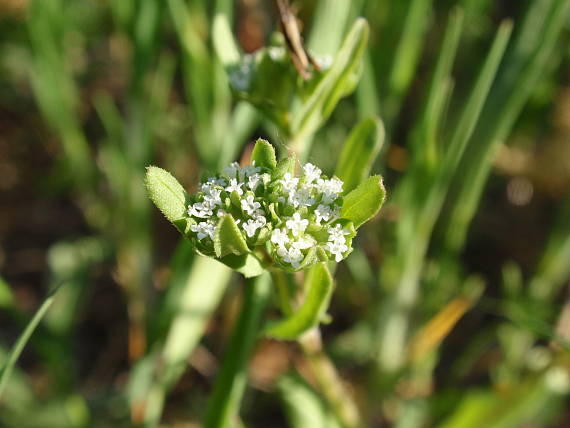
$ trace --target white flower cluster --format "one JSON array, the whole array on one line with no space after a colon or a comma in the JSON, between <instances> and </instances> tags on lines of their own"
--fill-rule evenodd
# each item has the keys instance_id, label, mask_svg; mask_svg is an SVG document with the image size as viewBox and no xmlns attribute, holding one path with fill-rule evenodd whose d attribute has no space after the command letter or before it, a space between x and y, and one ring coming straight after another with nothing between
<instances>
[{"instance_id":1,"label":"white flower cluster","mask_svg":"<svg viewBox=\"0 0 570 428\"><path fill-rule=\"evenodd\" d=\"M290 173L285 173L283 177L279 182L281 194L277 200L286 208L280 211L295 209L294 213L272 232L271 241L274 247L274 256L284 264L289 264L294 269L298 269L312 248L321 248L337 261L341 261L349 250L345 236L351 232L344 230L340 224L330 225L340 217L339 199L342 193L343 182L336 178L327 179L322 176L322 170L310 163L303 165L303 173L301 177L295 177ZM315 236L322 236L321 230L327 231L328 237L328 242L320 242Z\"/></svg>"},{"instance_id":2,"label":"white flower cluster","mask_svg":"<svg viewBox=\"0 0 570 428\"><path fill-rule=\"evenodd\" d=\"M214 177L210 177L200 185L199 190L196 196L197 201L188 206L188 215L197 222L190 226L190 230L196 234L197 239L205 244L211 243L214 238L217 223L219 218L227 214L227 210L230 206L230 199L232 194L238 195L240 215L235 215L237 224L243 231L247 237L252 238L258 230L267 224L266 214L261 203L256 200L255 192L263 180L268 180L269 174L254 165L249 165L242 168L235 162L223 169L223 173Z\"/></svg>"},{"instance_id":3,"label":"white flower cluster","mask_svg":"<svg viewBox=\"0 0 570 428\"><path fill-rule=\"evenodd\" d=\"M296 177L290 172L282 172L277 176L272 176L269 169L252 165L241 167L236 163L231 163L222 173L207 179L200 187L188 209L188 214L191 219L190 228L199 249L211 255L218 221L223 216L231 214L251 251L257 246L265 246L275 261L285 268L295 270L305 268L319 259L341 261L351 250L351 240L355 233L340 217L343 182L337 178L328 178L322 175L322 171L311 163L304 164L302 176Z\"/></svg>"}]
</instances>

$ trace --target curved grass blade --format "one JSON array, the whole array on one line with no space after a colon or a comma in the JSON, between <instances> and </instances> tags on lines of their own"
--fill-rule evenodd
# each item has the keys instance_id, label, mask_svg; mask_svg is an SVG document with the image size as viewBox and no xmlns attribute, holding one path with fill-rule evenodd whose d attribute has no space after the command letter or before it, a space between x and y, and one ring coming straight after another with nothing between
<instances>
[{"instance_id":1,"label":"curved grass blade","mask_svg":"<svg viewBox=\"0 0 570 428\"><path fill-rule=\"evenodd\" d=\"M54 289L38 309L12 348L5 365L0 374L0 398L2 393L7 384L9 378L18 359L37 326L53 303L57 292L59 288Z\"/></svg>"}]
</instances>

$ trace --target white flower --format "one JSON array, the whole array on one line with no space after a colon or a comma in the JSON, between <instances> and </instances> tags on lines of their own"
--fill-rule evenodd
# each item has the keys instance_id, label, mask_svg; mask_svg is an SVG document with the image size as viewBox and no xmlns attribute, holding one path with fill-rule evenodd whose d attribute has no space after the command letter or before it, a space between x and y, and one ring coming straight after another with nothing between
<instances>
[{"instance_id":1,"label":"white flower","mask_svg":"<svg viewBox=\"0 0 570 428\"><path fill-rule=\"evenodd\" d=\"M317 167L310 163L308 163L303 166L304 174L307 183L311 183L315 180L319 179L321 175L322 171Z\"/></svg>"},{"instance_id":2,"label":"white flower","mask_svg":"<svg viewBox=\"0 0 570 428\"><path fill-rule=\"evenodd\" d=\"M335 255L335 260L336 262L340 262L343 258L343 257L342 253L347 252L348 248L345 244L337 241L333 242L327 242L326 247L331 254Z\"/></svg>"},{"instance_id":3,"label":"white flower","mask_svg":"<svg viewBox=\"0 0 570 428\"><path fill-rule=\"evenodd\" d=\"M200 187L200 191L206 193L212 190L215 186L219 186L223 187L226 186L226 180L222 178L210 177L209 177L206 182L201 184Z\"/></svg>"},{"instance_id":4,"label":"white flower","mask_svg":"<svg viewBox=\"0 0 570 428\"><path fill-rule=\"evenodd\" d=\"M299 178L294 177L289 173L285 173L282 179L279 181L282 185L285 192L289 193L293 192L296 188L298 184L299 180Z\"/></svg>"},{"instance_id":5,"label":"white flower","mask_svg":"<svg viewBox=\"0 0 570 428\"><path fill-rule=\"evenodd\" d=\"M239 164L236 162L234 162L229 165L223 168L223 173L228 177L231 179L235 179L237 175L237 174L240 170Z\"/></svg>"},{"instance_id":6,"label":"white flower","mask_svg":"<svg viewBox=\"0 0 570 428\"><path fill-rule=\"evenodd\" d=\"M262 210L257 210L253 215L254 220L256 220L260 226L261 227L265 226L267 223L267 221Z\"/></svg>"},{"instance_id":7,"label":"white flower","mask_svg":"<svg viewBox=\"0 0 570 428\"><path fill-rule=\"evenodd\" d=\"M303 260L303 256L302 252L298 249L293 247L288 248L282 247L277 248L277 254L282 258L284 262L289 263L296 269L300 266L300 262Z\"/></svg>"},{"instance_id":8,"label":"white flower","mask_svg":"<svg viewBox=\"0 0 570 428\"><path fill-rule=\"evenodd\" d=\"M343 229L341 225L339 224L338 224L333 227L329 227L327 231L329 235L328 240L328 241L338 243L342 243L343 245L346 241L346 240L343 235L347 235L351 232L349 230Z\"/></svg>"},{"instance_id":9,"label":"white flower","mask_svg":"<svg viewBox=\"0 0 570 428\"><path fill-rule=\"evenodd\" d=\"M254 174L250 176L249 175L247 185L253 192L257 188L260 183L261 179L261 175L259 174Z\"/></svg>"},{"instance_id":10,"label":"white flower","mask_svg":"<svg viewBox=\"0 0 570 428\"><path fill-rule=\"evenodd\" d=\"M191 231L197 233L198 240L201 240L206 237L210 237L213 241L216 227L212 220L205 222L201 222L197 224L194 224L190 226Z\"/></svg>"},{"instance_id":11,"label":"white flower","mask_svg":"<svg viewBox=\"0 0 570 428\"><path fill-rule=\"evenodd\" d=\"M314 204L315 200L311 196L311 192L309 188L303 187L293 192L295 193L290 194L289 198L289 202L296 208L299 206L310 206Z\"/></svg>"},{"instance_id":12,"label":"white flower","mask_svg":"<svg viewBox=\"0 0 570 428\"><path fill-rule=\"evenodd\" d=\"M309 221L305 219L301 219L300 214L298 213L294 213L292 219L286 221L286 227L291 230L293 236L297 236L302 232L305 230L309 223Z\"/></svg>"},{"instance_id":13,"label":"white flower","mask_svg":"<svg viewBox=\"0 0 570 428\"><path fill-rule=\"evenodd\" d=\"M292 242L291 245L293 247L300 250L311 248L314 244L314 240L306 236L302 237L301 237L297 240Z\"/></svg>"},{"instance_id":14,"label":"white flower","mask_svg":"<svg viewBox=\"0 0 570 428\"><path fill-rule=\"evenodd\" d=\"M274 229L271 236L271 242L280 246L280 247L285 245L285 244L289 242L289 238L287 234L287 233L280 229Z\"/></svg>"},{"instance_id":15,"label":"white flower","mask_svg":"<svg viewBox=\"0 0 570 428\"><path fill-rule=\"evenodd\" d=\"M338 179L334 177L328 180L320 179L317 180L316 188L322 193L322 204L329 204L339 197L342 192L343 182Z\"/></svg>"},{"instance_id":16,"label":"white flower","mask_svg":"<svg viewBox=\"0 0 570 428\"><path fill-rule=\"evenodd\" d=\"M255 161L253 161L252 165L248 165L246 166L241 169L241 173L246 177L250 177L259 173L261 170L260 168L255 166Z\"/></svg>"},{"instance_id":17,"label":"white flower","mask_svg":"<svg viewBox=\"0 0 570 428\"><path fill-rule=\"evenodd\" d=\"M322 220L326 221L327 222L332 218L334 213L332 209L327 205L319 204L315 212L316 219L316 223L320 225L321 221Z\"/></svg>"},{"instance_id":18,"label":"white flower","mask_svg":"<svg viewBox=\"0 0 570 428\"><path fill-rule=\"evenodd\" d=\"M234 191L236 191L240 197L243 193L243 189L242 191L241 187L244 183L238 183L237 179L233 178L231 179L230 180L230 184L225 189L226 191L230 193Z\"/></svg>"},{"instance_id":19,"label":"white flower","mask_svg":"<svg viewBox=\"0 0 570 428\"><path fill-rule=\"evenodd\" d=\"M255 202L254 200L254 196L250 194L245 197L247 198L241 200L241 206L242 210L246 212L248 215L252 216L261 206L260 202Z\"/></svg>"},{"instance_id":20,"label":"white flower","mask_svg":"<svg viewBox=\"0 0 570 428\"><path fill-rule=\"evenodd\" d=\"M216 205L220 206L222 205L221 196L220 198L221 193L221 189L219 189L211 188L204 196L204 203L210 204L208 205L213 209Z\"/></svg>"},{"instance_id":21,"label":"white flower","mask_svg":"<svg viewBox=\"0 0 570 428\"><path fill-rule=\"evenodd\" d=\"M200 203L202 202L198 202L188 207L188 215L201 218L208 218L213 215L212 208L208 202Z\"/></svg>"},{"instance_id":22,"label":"white flower","mask_svg":"<svg viewBox=\"0 0 570 428\"><path fill-rule=\"evenodd\" d=\"M253 219L249 219L247 222L243 223L242 227L246 233L249 238L250 236L250 238L254 236L258 228L262 227L262 225L258 221Z\"/></svg>"}]
</instances>

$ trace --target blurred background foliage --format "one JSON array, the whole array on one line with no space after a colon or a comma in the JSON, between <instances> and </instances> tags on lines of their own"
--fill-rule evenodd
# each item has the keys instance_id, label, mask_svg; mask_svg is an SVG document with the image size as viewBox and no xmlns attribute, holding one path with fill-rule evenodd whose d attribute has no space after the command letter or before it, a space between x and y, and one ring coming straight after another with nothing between
<instances>
[{"instance_id":1,"label":"blurred background foliage","mask_svg":"<svg viewBox=\"0 0 570 428\"><path fill-rule=\"evenodd\" d=\"M200 426L200 421L219 410L208 400L231 329L240 311L242 279L214 261L198 257L148 202L142 183L146 165L157 164L171 171L192 191L201 173L250 155L251 141L260 136L269 138L283 155L293 149L331 174L355 124L373 117L385 128L385 140L372 170L384 175L389 197L383 211L358 238L354 253L336 269L336 289L329 312L333 321L322 328L324 348L358 410L362 426L427 427L569 427L570 307L568 292L570 262L570 5L567 0L492 1L486 0L310 0L294 3L309 51L334 58L358 15L366 18L371 28L355 92L340 102L323 127L308 130L299 140L283 116L230 88L228 71L245 54L277 41L278 11L273 2L257 0L4 0L0 4L0 367L7 367L16 342L37 309L44 316L4 385L0 383L0 427L55 427ZM332 394L311 369L311 352L289 343L262 339L255 347L247 372L247 385L237 426L337 427L346 424ZM259 88L268 97L288 68L278 64L265 70ZM232 32L240 49L233 48Z\"/></svg>"}]
</instances>

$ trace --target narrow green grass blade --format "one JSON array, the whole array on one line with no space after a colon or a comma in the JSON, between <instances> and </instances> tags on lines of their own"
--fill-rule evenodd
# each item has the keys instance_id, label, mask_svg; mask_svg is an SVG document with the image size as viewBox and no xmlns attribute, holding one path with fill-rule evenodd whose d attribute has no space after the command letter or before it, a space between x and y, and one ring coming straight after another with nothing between
<instances>
[{"instance_id":1,"label":"narrow green grass blade","mask_svg":"<svg viewBox=\"0 0 570 428\"><path fill-rule=\"evenodd\" d=\"M570 275L570 196L568 196L561 209L546 246L536 272L530 284L530 294L536 298L550 298L554 296Z\"/></svg>"},{"instance_id":2,"label":"narrow green grass blade","mask_svg":"<svg viewBox=\"0 0 570 428\"><path fill-rule=\"evenodd\" d=\"M438 162L441 148L437 144L437 132L441 127L441 120L447 92L453 63L456 55L463 24L463 13L456 8L450 15L437 60L428 89L425 103L418 122L417 128L414 132L413 145L413 153L415 162L426 166L428 171L433 169Z\"/></svg>"},{"instance_id":3,"label":"narrow green grass blade","mask_svg":"<svg viewBox=\"0 0 570 428\"><path fill-rule=\"evenodd\" d=\"M550 0L547 8L543 2L531 2L524 22L525 26L518 32L515 44L517 51L509 56L505 65L501 70L493 87L485 109L473 135L474 144L466 152L460 168L461 174L454 183L453 195L457 201L453 205L453 209L446 226L445 245L449 253L456 254L463 245L469 225L475 213L491 168L491 158L495 149L506 137L521 110L539 79L543 70L553 53L554 48L570 12L570 3L564 0ZM536 31L535 22L544 19L543 31Z\"/></svg>"},{"instance_id":4,"label":"narrow green grass blade","mask_svg":"<svg viewBox=\"0 0 570 428\"><path fill-rule=\"evenodd\" d=\"M358 186L368 175L373 163L381 148L384 141L384 129L383 124L379 118L373 117L361 121L352 131L345 142L337 164L335 175L345 182L343 188L344 192L349 192Z\"/></svg>"},{"instance_id":5,"label":"narrow green grass blade","mask_svg":"<svg viewBox=\"0 0 570 428\"><path fill-rule=\"evenodd\" d=\"M247 371L247 363L258 335L262 316L268 303L270 292L270 276L266 274L255 278L247 280L244 285L244 299L240 314L231 336L220 371L215 383L213 392L209 400L204 420L204 428L229 428L233 420L238 416L240 402L246 385Z\"/></svg>"},{"instance_id":6,"label":"narrow green grass blade","mask_svg":"<svg viewBox=\"0 0 570 428\"><path fill-rule=\"evenodd\" d=\"M313 20L311 32L307 42L308 48L313 52L320 55L334 55L340 46L353 1L351 0L320 0L317 4Z\"/></svg>"},{"instance_id":7,"label":"narrow green grass blade","mask_svg":"<svg viewBox=\"0 0 570 428\"><path fill-rule=\"evenodd\" d=\"M358 118L363 119L372 116L380 116L381 110L381 104L379 100L379 91L375 79L375 75L374 66L371 59L371 54L369 49L366 49L363 60L363 69L360 83L357 88L356 93L358 109Z\"/></svg>"},{"instance_id":8,"label":"narrow green grass blade","mask_svg":"<svg viewBox=\"0 0 570 428\"><path fill-rule=\"evenodd\" d=\"M8 285L3 278L0 277L0 308L5 309L11 308L12 307L14 302L14 298L12 293Z\"/></svg>"},{"instance_id":9,"label":"narrow green grass blade","mask_svg":"<svg viewBox=\"0 0 570 428\"><path fill-rule=\"evenodd\" d=\"M238 63L241 55L236 41L233 36L227 16L222 14L217 14L214 19L213 28L213 42L216 53L222 64L226 68L232 66Z\"/></svg>"},{"instance_id":10,"label":"narrow green grass blade","mask_svg":"<svg viewBox=\"0 0 570 428\"><path fill-rule=\"evenodd\" d=\"M0 373L0 398L2 397L2 393L6 386L13 369L26 344L30 339L34 331L54 301L59 288L55 288L38 309L12 348L5 364Z\"/></svg>"},{"instance_id":11,"label":"narrow green grass blade","mask_svg":"<svg viewBox=\"0 0 570 428\"><path fill-rule=\"evenodd\" d=\"M411 84L422 49L425 34L429 22L432 0L412 0L393 7L406 7L405 18L402 23L401 32L394 55L390 63L390 68L386 77L387 85L386 98L384 112L384 118L388 124L391 124L399 109L403 96Z\"/></svg>"},{"instance_id":12,"label":"narrow green grass blade","mask_svg":"<svg viewBox=\"0 0 570 428\"><path fill-rule=\"evenodd\" d=\"M478 121L486 99L496 75L497 70L505 52L512 29L512 22L506 21L501 24L495 38L488 55L476 81L466 105L451 136L447 154L444 164L445 171L443 180L447 181L451 179L451 175L455 172L460 159L473 132Z\"/></svg>"}]
</instances>

